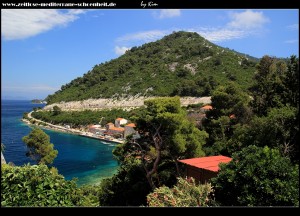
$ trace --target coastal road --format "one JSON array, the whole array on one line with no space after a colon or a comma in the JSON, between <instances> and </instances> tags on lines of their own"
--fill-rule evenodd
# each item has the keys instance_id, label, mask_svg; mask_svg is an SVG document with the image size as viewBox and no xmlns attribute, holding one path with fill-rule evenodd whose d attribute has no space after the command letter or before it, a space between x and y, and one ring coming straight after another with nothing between
<instances>
[{"instance_id":1,"label":"coastal road","mask_svg":"<svg viewBox=\"0 0 300 216\"><path fill-rule=\"evenodd\" d=\"M32 112L34 111L32 111L28 113L28 117L31 119L35 120L37 122L43 123L50 127L51 128L52 128L65 131L70 132L76 133L80 133L80 131L72 129L67 129L64 127L56 125L42 121L37 119L33 117L32 116Z\"/></svg>"},{"instance_id":2,"label":"coastal road","mask_svg":"<svg viewBox=\"0 0 300 216\"><path fill-rule=\"evenodd\" d=\"M49 129L61 131L73 134L75 134L91 138L98 139L104 141L108 141L116 143L124 143L124 141L122 141L115 139L109 140L103 139L99 137L98 138L95 134L88 132L84 132L79 130L73 129L68 129L64 127L57 125L52 124L47 122L42 121L35 118L31 115L33 111L31 111L28 115L29 118L36 121L36 122L43 123L47 126L44 126ZM28 123L30 123L29 120Z\"/></svg>"}]
</instances>

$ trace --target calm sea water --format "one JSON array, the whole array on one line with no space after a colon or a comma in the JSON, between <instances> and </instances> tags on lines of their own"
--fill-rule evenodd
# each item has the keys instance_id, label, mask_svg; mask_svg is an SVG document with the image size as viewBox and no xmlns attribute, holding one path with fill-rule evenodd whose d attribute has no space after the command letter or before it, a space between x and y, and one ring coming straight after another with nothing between
<instances>
[{"instance_id":1,"label":"calm sea water","mask_svg":"<svg viewBox=\"0 0 300 216\"><path fill-rule=\"evenodd\" d=\"M58 132L48 130L44 130L50 137L50 141L58 151L58 155L53 164L58 170L60 174L64 175L65 179L69 180L73 178L78 178L77 185L87 184L92 184L98 182L103 178L112 176L116 171L118 166L117 162L113 159L112 151L116 145L89 138ZM16 165L22 165L28 163L34 164L34 162L25 156L26 150L26 145L22 141L22 137L30 133L31 129L28 125L24 124L21 120L24 112L30 112L35 107L42 107L45 105L39 104L33 104L29 101L5 100L1 100L1 141L5 146L4 156L7 162L12 162Z\"/></svg>"}]
</instances>

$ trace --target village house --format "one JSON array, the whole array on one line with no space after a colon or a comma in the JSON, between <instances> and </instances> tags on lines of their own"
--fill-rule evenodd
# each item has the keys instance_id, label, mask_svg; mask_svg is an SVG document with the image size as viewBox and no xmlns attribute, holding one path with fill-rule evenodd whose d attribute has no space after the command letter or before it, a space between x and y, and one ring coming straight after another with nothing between
<instances>
[{"instance_id":1,"label":"village house","mask_svg":"<svg viewBox=\"0 0 300 216\"><path fill-rule=\"evenodd\" d=\"M185 176L188 177L192 177L197 181L195 182L199 182L202 184L208 182L211 178L216 177L218 173L220 168L219 167L220 163L228 163L233 159L225 156L220 155L218 156L212 156L196 158L187 159L179 160L179 162L185 165Z\"/></svg>"},{"instance_id":2,"label":"village house","mask_svg":"<svg viewBox=\"0 0 300 216\"><path fill-rule=\"evenodd\" d=\"M206 112L213 109L214 108L210 105L206 105L202 107L201 106L200 111L205 112Z\"/></svg>"},{"instance_id":3,"label":"village house","mask_svg":"<svg viewBox=\"0 0 300 216\"><path fill-rule=\"evenodd\" d=\"M235 119L236 118L235 114L232 114L228 117L231 119Z\"/></svg>"},{"instance_id":4,"label":"village house","mask_svg":"<svg viewBox=\"0 0 300 216\"><path fill-rule=\"evenodd\" d=\"M115 127L121 127L119 126L124 125L128 123L128 121L126 119L122 118L117 118L115 121Z\"/></svg>"},{"instance_id":5,"label":"village house","mask_svg":"<svg viewBox=\"0 0 300 216\"><path fill-rule=\"evenodd\" d=\"M137 126L133 123L131 123L126 125L125 126L124 137L126 138L128 136L134 134L136 134L136 130L134 128Z\"/></svg>"},{"instance_id":6,"label":"village house","mask_svg":"<svg viewBox=\"0 0 300 216\"><path fill-rule=\"evenodd\" d=\"M126 130L122 127L115 127L115 125L114 124L110 122L111 123L107 123L106 126L106 134L109 135L120 138L123 138L124 136L124 130Z\"/></svg>"},{"instance_id":7,"label":"village house","mask_svg":"<svg viewBox=\"0 0 300 216\"><path fill-rule=\"evenodd\" d=\"M189 119L193 119L193 122L194 120L196 126L200 128L202 128L202 123L203 121L206 117L206 112L213 109L214 108L210 105L204 105L206 106L202 106L198 111L192 110L188 112L188 117Z\"/></svg>"},{"instance_id":8,"label":"village house","mask_svg":"<svg viewBox=\"0 0 300 216\"><path fill-rule=\"evenodd\" d=\"M96 134L100 134L103 135L104 131L101 127L101 125L91 125L89 126L88 127L88 132Z\"/></svg>"},{"instance_id":9,"label":"village house","mask_svg":"<svg viewBox=\"0 0 300 216\"><path fill-rule=\"evenodd\" d=\"M114 127L114 124L111 122L110 122L106 124L106 130L108 130Z\"/></svg>"}]
</instances>

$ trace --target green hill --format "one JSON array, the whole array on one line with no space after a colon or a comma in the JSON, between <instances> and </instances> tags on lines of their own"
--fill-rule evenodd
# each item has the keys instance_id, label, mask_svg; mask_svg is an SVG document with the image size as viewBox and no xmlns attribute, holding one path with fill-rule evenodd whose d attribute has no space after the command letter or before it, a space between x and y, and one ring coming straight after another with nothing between
<instances>
[{"instance_id":1,"label":"green hill","mask_svg":"<svg viewBox=\"0 0 300 216\"><path fill-rule=\"evenodd\" d=\"M134 96L170 96L174 95L185 96L209 96L214 88L218 85L231 81L235 82L245 90L251 85L257 59L216 45L208 41L196 33L186 32L175 32L157 41L145 44L138 47L133 47L123 55L116 59L95 66L82 77L78 77L67 84L62 86L60 90L49 96L46 99L49 104L62 101L75 101L93 98L104 98Z\"/></svg>"}]
</instances>

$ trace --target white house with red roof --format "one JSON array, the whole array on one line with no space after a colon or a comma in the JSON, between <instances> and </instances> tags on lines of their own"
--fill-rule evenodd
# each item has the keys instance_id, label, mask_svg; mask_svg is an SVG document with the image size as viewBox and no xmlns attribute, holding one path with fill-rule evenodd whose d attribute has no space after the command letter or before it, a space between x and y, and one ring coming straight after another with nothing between
<instances>
[{"instance_id":1,"label":"white house with red roof","mask_svg":"<svg viewBox=\"0 0 300 216\"><path fill-rule=\"evenodd\" d=\"M126 119L122 118L117 118L115 121L115 127L121 127L119 126L124 125L128 123L128 121Z\"/></svg>"}]
</instances>

